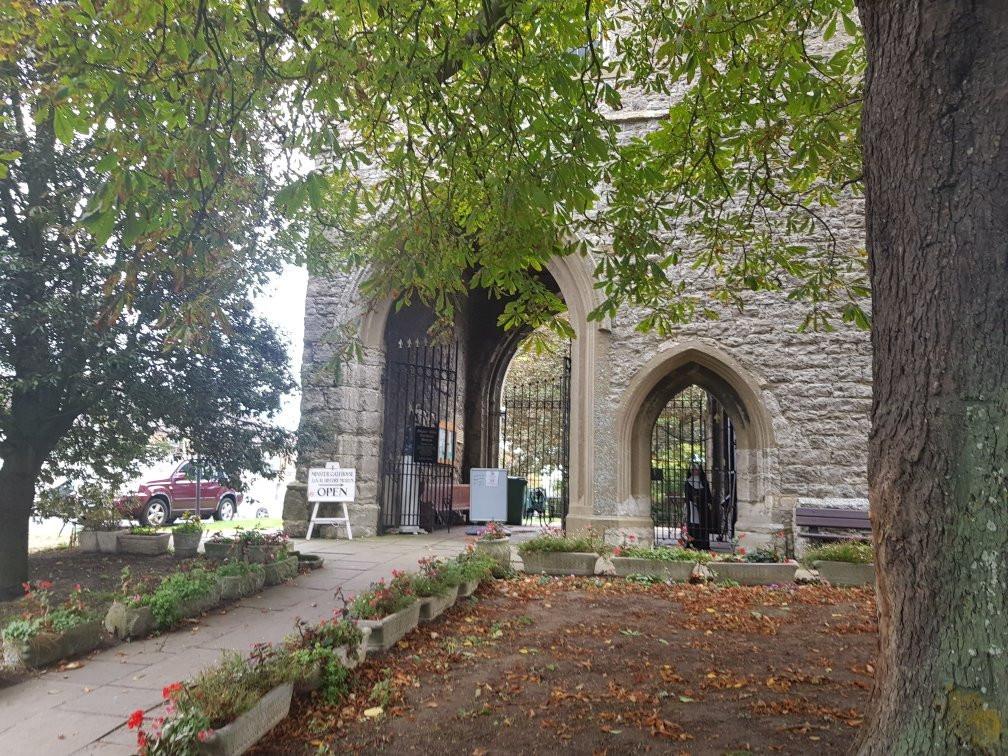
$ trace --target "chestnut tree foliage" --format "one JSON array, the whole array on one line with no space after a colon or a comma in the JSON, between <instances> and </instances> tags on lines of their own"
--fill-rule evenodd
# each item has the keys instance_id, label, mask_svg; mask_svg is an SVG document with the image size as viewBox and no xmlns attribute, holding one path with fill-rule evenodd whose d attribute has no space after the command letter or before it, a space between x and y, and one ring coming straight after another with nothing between
<instances>
[{"instance_id":1,"label":"chestnut tree foliage","mask_svg":"<svg viewBox=\"0 0 1008 756\"><path fill-rule=\"evenodd\" d=\"M74 45L72 24L46 25L70 9L62 6L6 3L0 31L0 150L4 163L0 185L0 516L0 591L9 597L27 577L27 534L36 489L56 477L97 476L112 485L136 467L153 434L190 441L191 448L236 479L244 471L270 473L270 456L290 452L293 438L274 422L283 395L293 387L285 346L270 326L253 314L250 295L277 267L278 256L258 248L270 221L268 167L261 144L203 176L190 149L152 116L166 103L119 83L100 94L103 73L88 79L87 64L102 72L105 63L73 58L64 45ZM95 124L87 128L70 102L83 89L96 100ZM155 162L176 156L180 166L177 181ZM102 210L104 196L115 196L115 211ZM207 133L223 127L215 118Z\"/></svg>"},{"instance_id":2,"label":"chestnut tree foliage","mask_svg":"<svg viewBox=\"0 0 1008 756\"><path fill-rule=\"evenodd\" d=\"M228 297L279 253L325 270L367 267L366 293L423 301L450 323L460 297L475 286L512 300L501 320L506 327L548 325L564 336L563 303L534 276L554 255L590 255L603 300L595 319L634 304L642 328L665 332L688 318L726 316L753 291L772 289L807 305L806 327L868 326L866 264L870 260L875 383L871 492L880 581L880 664L864 752L1003 751L1002 718L1008 715L1008 684L996 658L1006 646L1003 441L1008 435L1004 312L1008 312L1003 192L1007 5L911 1L822 0L158 0L0 0L0 68L4 89L0 139L7 250L42 248L104 267L95 295L92 338L112 340L133 321L146 320L166 345L197 346L232 320ZM828 221L834 204L865 192L868 251L846 248ZM643 109L662 117L648 134L620 120L621 113ZM21 339L39 338L40 321L11 318ZM31 365L49 384L63 375L37 355ZM33 279L42 287L61 263L38 264ZM58 173L86 165L69 193ZM11 407L22 384L14 382L4 398ZM899 618L913 618L918 633L901 630ZM151 289L166 295L148 304Z\"/></svg>"}]
</instances>

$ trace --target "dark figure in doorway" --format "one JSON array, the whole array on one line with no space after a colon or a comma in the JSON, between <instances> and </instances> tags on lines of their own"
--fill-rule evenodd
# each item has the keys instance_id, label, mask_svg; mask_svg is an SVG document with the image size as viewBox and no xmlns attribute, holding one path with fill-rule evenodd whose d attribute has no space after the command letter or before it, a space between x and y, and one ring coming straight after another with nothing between
<instances>
[{"instance_id":1,"label":"dark figure in doorway","mask_svg":"<svg viewBox=\"0 0 1008 756\"><path fill-rule=\"evenodd\" d=\"M714 505L710 487L706 475L701 466L695 464L691 466L689 475L686 479L684 487L685 509L685 519L688 538L685 547L701 550L710 550L710 526L712 518Z\"/></svg>"}]
</instances>

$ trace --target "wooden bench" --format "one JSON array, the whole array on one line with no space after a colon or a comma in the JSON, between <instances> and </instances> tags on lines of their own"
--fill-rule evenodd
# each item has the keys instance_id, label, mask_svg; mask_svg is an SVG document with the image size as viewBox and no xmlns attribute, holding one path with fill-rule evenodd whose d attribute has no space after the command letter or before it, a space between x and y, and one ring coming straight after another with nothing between
<instances>
[{"instance_id":1,"label":"wooden bench","mask_svg":"<svg viewBox=\"0 0 1008 756\"><path fill-rule=\"evenodd\" d=\"M469 484L453 484L452 489L452 512L462 515L462 522L468 521L469 517L471 502L471 488Z\"/></svg>"},{"instance_id":2,"label":"wooden bench","mask_svg":"<svg viewBox=\"0 0 1008 756\"><path fill-rule=\"evenodd\" d=\"M794 517L797 536L815 540L870 540L871 524L868 510L803 507L796 507ZM841 530L862 532L848 534L835 532ZM820 532L824 528L832 529L834 532Z\"/></svg>"}]
</instances>

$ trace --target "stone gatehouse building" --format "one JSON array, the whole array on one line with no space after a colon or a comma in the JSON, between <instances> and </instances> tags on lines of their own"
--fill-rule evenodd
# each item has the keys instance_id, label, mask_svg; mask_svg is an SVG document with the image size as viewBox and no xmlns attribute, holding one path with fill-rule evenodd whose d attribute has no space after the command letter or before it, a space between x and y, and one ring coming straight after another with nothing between
<instances>
[{"instance_id":1,"label":"stone gatehouse building","mask_svg":"<svg viewBox=\"0 0 1008 756\"><path fill-rule=\"evenodd\" d=\"M764 292L751 299L744 312L727 311L721 319L684 325L670 338L636 332L637 314L629 310L610 320L588 322L588 313L600 303L589 258L554 258L542 279L564 298L576 337L571 341L562 462L534 472L553 479L545 497L563 500L568 531L591 525L615 543L631 533L645 542L681 518L683 482L694 463L707 471L716 501L731 505L717 524L723 532L749 533L756 541L790 525L796 504L867 508L867 441L871 403L871 359L868 333L844 326L833 332L798 332L807 308L777 293ZM289 534L304 535L310 510L305 495L306 468L332 462L357 468L357 496L349 511L355 535L445 524L459 518L429 510L451 505L452 484L468 483L471 468L496 467L522 451L505 437L501 396L507 367L526 332L503 332L495 323L505 303L472 295L456 321L456 347L425 344L430 314L415 306L396 311L391 300L369 305L358 297L359 276L309 280L305 313L302 428L313 427L317 443L299 459L297 482L288 489L283 516ZM327 333L349 322L357 325L364 350L363 361L345 367L338 378L322 368L333 355ZM840 244L862 246L863 214L859 199L830 210ZM437 435L437 458L420 465L413 432L420 425ZM646 129L660 108L621 111L628 130Z\"/></svg>"}]
</instances>

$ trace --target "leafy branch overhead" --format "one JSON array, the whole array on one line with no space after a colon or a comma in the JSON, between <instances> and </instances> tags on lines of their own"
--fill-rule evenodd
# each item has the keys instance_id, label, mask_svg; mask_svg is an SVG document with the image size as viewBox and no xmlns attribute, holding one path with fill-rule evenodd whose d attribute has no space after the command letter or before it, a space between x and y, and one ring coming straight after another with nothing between
<instances>
[{"instance_id":1,"label":"leafy branch overhead","mask_svg":"<svg viewBox=\"0 0 1008 756\"><path fill-rule=\"evenodd\" d=\"M594 317L610 316L624 303L640 306L641 327L663 330L697 315L716 317L727 306L744 306L747 290L778 289L810 306L807 325L827 326L833 314L866 326L864 256L834 208L860 189L859 121L864 53L850 0L752 0L708 3L467 0L208 2L111 0L94 4L12 4L2 11L9 33L2 54L9 68L29 38L39 69L53 72L32 105L64 144L83 143L101 157L96 165L103 178L78 217L101 247L117 228L125 250L108 285L113 319L153 269L174 274L186 306L164 315L181 341L216 317L212 294L253 255L286 254L323 270L368 268L367 294L418 297L448 319L470 286L509 296L536 290L533 273L558 254L591 254L605 300ZM231 224L254 221L264 228L264 236L235 244ZM518 304L511 320L549 321L542 311ZM658 129L642 133L641 115L662 117ZM0 161L16 164L17 144L4 144ZM224 210L245 209L238 220Z\"/></svg>"}]
</instances>

